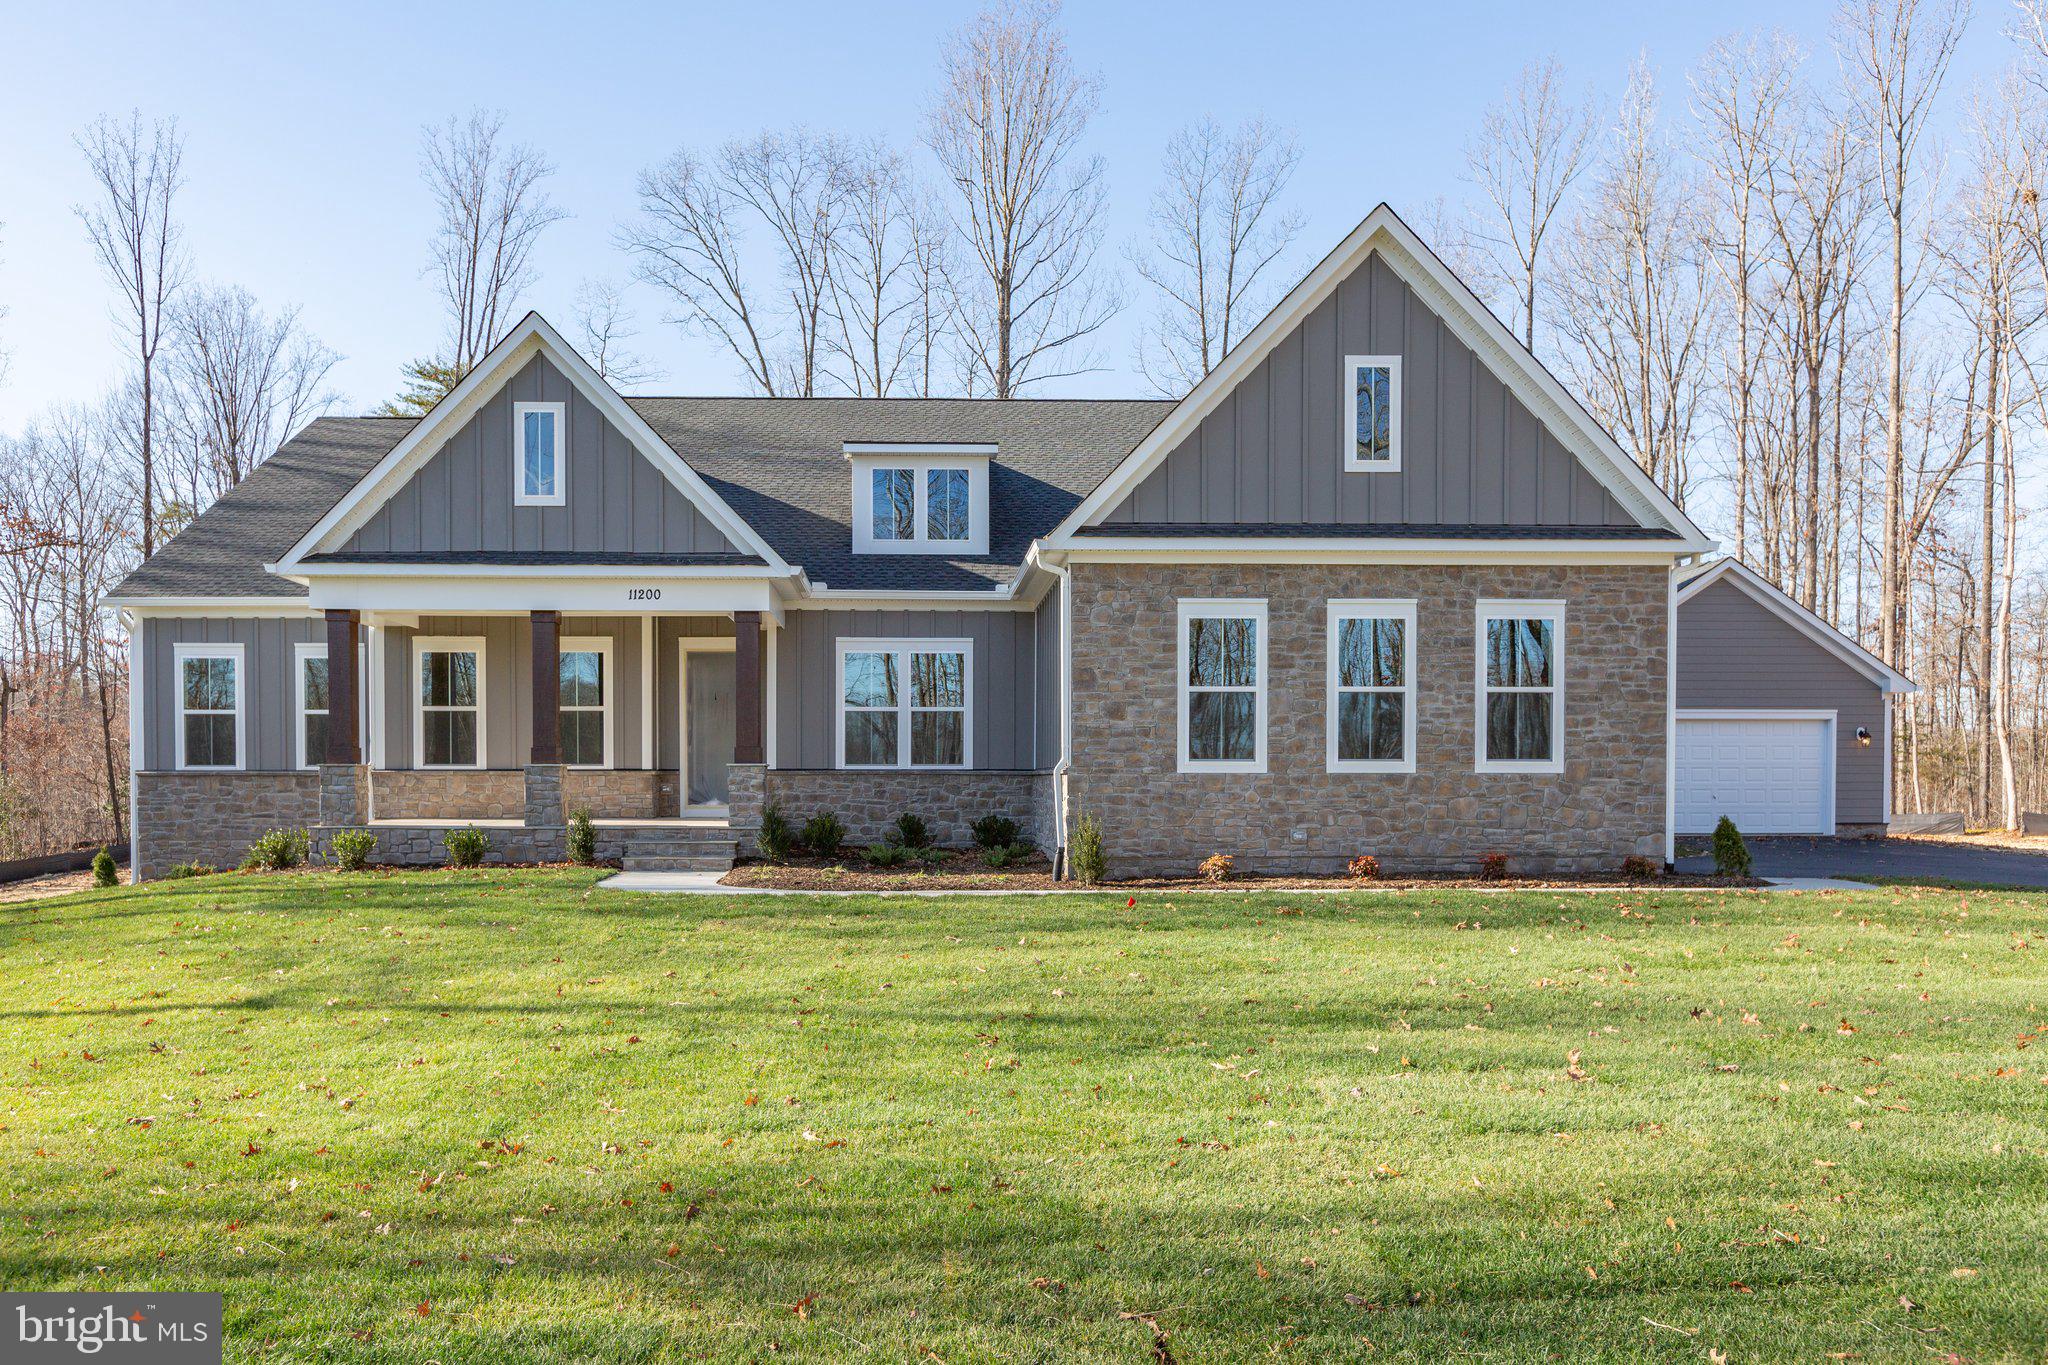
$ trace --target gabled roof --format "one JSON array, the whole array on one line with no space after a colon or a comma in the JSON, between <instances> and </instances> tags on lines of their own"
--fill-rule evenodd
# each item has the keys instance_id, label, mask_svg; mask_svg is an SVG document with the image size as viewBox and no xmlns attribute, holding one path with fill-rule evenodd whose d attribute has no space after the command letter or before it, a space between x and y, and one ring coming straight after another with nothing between
<instances>
[{"instance_id":1,"label":"gabled roof","mask_svg":"<svg viewBox=\"0 0 2048 1365\"><path fill-rule=\"evenodd\" d=\"M1739 590L1888 693L1912 694L1919 691L1917 685L1796 601L1758 573L1731 556L1708 561L1685 570L1680 576L1677 600L1680 607L1711 585L1721 581Z\"/></svg>"},{"instance_id":2,"label":"gabled roof","mask_svg":"<svg viewBox=\"0 0 2048 1365\"><path fill-rule=\"evenodd\" d=\"M1497 373L1524 405L1562 438L1584 465L1648 531L1675 534L1683 548L1699 553L1714 546L1613 438L1384 202L1376 208L1171 410L1133 451L1047 538L1049 548L1067 548L1077 533L1118 506L1197 428L1203 419L1291 333L1375 252L1430 304L1452 331Z\"/></svg>"}]
</instances>

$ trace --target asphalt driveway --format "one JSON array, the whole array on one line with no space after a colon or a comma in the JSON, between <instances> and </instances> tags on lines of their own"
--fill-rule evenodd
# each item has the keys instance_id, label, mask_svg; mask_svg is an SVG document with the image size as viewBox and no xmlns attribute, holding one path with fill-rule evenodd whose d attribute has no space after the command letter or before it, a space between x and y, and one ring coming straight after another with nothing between
<instances>
[{"instance_id":1,"label":"asphalt driveway","mask_svg":"<svg viewBox=\"0 0 2048 1365\"><path fill-rule=\"evenodd\" d=\"M1756 837L1748 840L1756 875L1775 878L1892 877L1974 882L2048 889L2048 853L1998 847L1976 847L1911 839L1881 839L1875 840L1791 837ZM1680 857L1676 866L1683 872L1713 872L1711 856Z\"/></svg>"}]
</instances>

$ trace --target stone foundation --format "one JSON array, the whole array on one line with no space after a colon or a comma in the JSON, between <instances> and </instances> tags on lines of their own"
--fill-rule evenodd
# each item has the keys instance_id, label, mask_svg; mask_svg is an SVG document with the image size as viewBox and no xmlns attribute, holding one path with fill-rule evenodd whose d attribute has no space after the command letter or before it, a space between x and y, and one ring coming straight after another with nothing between
<instances>
[{"instance_id":1,"label":"stone foundation","mask_svg":"<svg viewBox=\"0 0 2048 1365\"><path fill-rule=\"evenodd\" d=\"M320 772L310 770L286 772L140 772L135 774L133 796L137 842L136 881L159 876L176 864L198 862L225 869L238 866L252 841L272 829L306 828L319 823Z\"/></svg>"},{"instance_id":2,"label":"stone foundation","mask_svg":"<svg viewBox=\"0 0 2048 1365\"><path fill-rule=\"evenodd\" d=\"M373 814L377 820L441 820L524 819L526 807L526 777L522 769L437 769L429 770L373 770L371 774Z\"/></svg>"},{"instance_id":3,"label":"stone foundation","mask_svg":"<svg viewBox=\"0 0 2048 1365\"><path fill-rule=\"evenodd\" d=\"M1050 817L1039 812L1049 793L1049 774L1029 771L873 771L754 769L765 774L764 801L777 801L792 824L800 827L810 816L831 810L846 824L848 843L863 845L881 840L901 813L912 812L925 819L935 843L953 848L971 845L970 822L988 814L1003 814L1017 821L1022 831L1049 852ZM736 832L741 828L739 795L735 786L732 823ZM758 830L758 814L746 828ZM743 840L743 849L751 850L751 837Z\"/></svg>"},{"instance_id":4,"label":"stone foundation","mask_svg":"<svg viewBox=\"0 0 2048 1365\"><path fill-rule=\"evenodd\" d=\"M563 766L559 764L529 764L524 770L525 785L524 826L535 830L566 826L566 817L563 798Z\"/></svg>"},{"instance_id":5,"label":"stone foundation","mask_svg":"<svg viewBox=\"0 0 2048 1365\"><path fill-rule=\"evenodd\" d=\"M644 770L608 770L566 769L562 778L563 805L566 812L586 811L595 819L651 819L675 814L673 808L663 809L663 773ZM672 797L674 788L672 775L668 775L667 790Z\"/></svg>"}]
</instances>

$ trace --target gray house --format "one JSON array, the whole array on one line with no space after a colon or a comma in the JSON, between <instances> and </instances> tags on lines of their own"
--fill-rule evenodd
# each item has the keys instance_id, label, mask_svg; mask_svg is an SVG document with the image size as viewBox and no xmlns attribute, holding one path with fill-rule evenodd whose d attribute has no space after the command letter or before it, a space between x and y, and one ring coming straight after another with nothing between
<instances>
[{"instance_id":1,"label":"gray house","mask_svg":"<svg viewBox=\"0 0 2048 1365\"><path fill-rule=\"evenodd\" d=\"M612 391L542 318L529 316L423 420L319 419L130 576L112 596L132 634L135 868L146 877L184 860L228 864L269 827L372 828L386 861L438 860L450 824L483 824L502 859L560 857L566 814L589 810L608 853L648 867L728 862L773 801L796 819L830 808L865 842L906 809L955 842L978 815L1010 813L1055 851L1083 811L1100 820L1113 871L1181 870L1218 851L1251 868L1334 868L1363 851L1396 868L1461 868L1496 850L1528 868L1612 868L1630 854L1668 859L1677 828L1681 575L1713 546L1388 208L1370 216L1181 402L629 398ZM1883 722L1835 701L1842 728ZM1863 799L1844 761L1833 789Z\"/></svg>"}]
</instances>

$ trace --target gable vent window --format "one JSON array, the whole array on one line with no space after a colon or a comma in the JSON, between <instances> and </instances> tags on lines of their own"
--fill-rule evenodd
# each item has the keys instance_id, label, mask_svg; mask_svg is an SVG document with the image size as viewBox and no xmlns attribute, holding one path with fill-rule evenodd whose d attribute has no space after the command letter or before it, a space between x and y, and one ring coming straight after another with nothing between
<instances>
[{"instance_id":1,"label":"gable vent window","mask_svg":"<svg viewBox=\"0 0 2048 1365\"><path fill-rule=\"evenodd\" d=\"M1401 362L1399 356L1351 356L1346 358L1344 468L1353 472L1389 472L1401 469L1400 409L1401 399Z\"/></svg>"},{"instance_id":2,"label":"gable vent window","mask_svg":"<svg viewBox=\"0 0 2048 1365\"><path fill-rule=\"evenodd\" d=\"M565 504L564 467L566 416L564 403L515 403L514 409L515 506L560 506Z\"/></svg>"}]
</instances>

